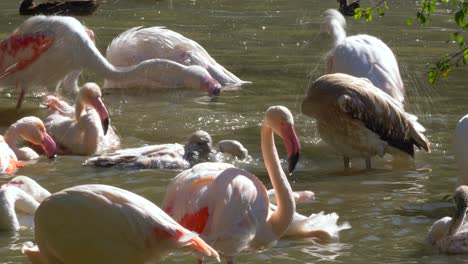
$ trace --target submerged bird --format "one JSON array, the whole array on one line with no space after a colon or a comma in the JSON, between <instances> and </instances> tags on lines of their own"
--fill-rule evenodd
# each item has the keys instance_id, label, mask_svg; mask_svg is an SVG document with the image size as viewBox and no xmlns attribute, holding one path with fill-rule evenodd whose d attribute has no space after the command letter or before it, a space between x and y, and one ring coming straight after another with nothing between
<instances>
[{"instance_id":1,"label":"submerged bird","mask_svg":"<svg viewBox=\"0 0 468 264\"><path fill-rule=\"evenodd\" d=\"M348 4L348 0L337 0L337 3L338 1L340 5L339 10L341 13L342 14L346 16L354 16L355 12L355 9L360 8L359 0L357 0L353 2L350 4Z\"/></svg>"},{"instance_id":2,"label":"submerged bird","mask_svg":"<svg viewBox=\"0 0 468 264\"><path fill-rule=\"evenodd\" d=\"M274 141L274 134L278 134L284 141L288 155L289 167L289 172L294 171L300 152L300 144L295 132L293 116L288 109L282 106L273 106L266 111L261 130L261 144L264 161L279 205L275 211L269 211L269 200L266 188L258 178L248 172L225 163L202 163L182 172L173 179L167 190L162 206L166 212L187 229L200 233L203 239L227 259L228 263L233 263L236 255L243 251L253 251L264 250L271 247L284 235L294 218L295 208L294 196L286 176L282 169Z\"/></svg>"},{"instance_id":3,"label":"submerged bird","mask_svg":"<svg viewBox=\"0 0 468 264\"><path fill-rule=\"evenodd\" d=\"M177 143L171 144L167 144L153 145L136 148L131 148L119 150L99 156L90 158L85 161L84 165L99 167L111 167L115 166L123 168L144 169L187 169L199 163L207 161L216 161L215 151L212 146L212 138L206 131L198 130L190 136L185 146ZM245 149L240 142L233 140L226 140L221 144L220 151L223 153L230 154L242 158L245 153Z\"/></svg>"},{"instance_id":4,"label":"submerged bird","mask_svg":"<svg viewBox=\"0 0 468 264\"><path fill-rule=\"evenodd\" d=\"M40 204L35 216L35 240L38 246L24 245L23 252L28 256L32 263L85 263L89 264L112 263L126 263L139 264L156 262L178 248L187 247L199 252L206 256L211 256L219 259L218 253L194 233L181 226L157 206L146 199L131 192L111 186L103 185L82 185L63 190L51 195Z\"/></svg>"},{"instance_id":5,"label":"submerged bird","mask_svg":"<svg viewBox=\"0 0 468 264\"><path fill-rule=\"evenodd\" d=\"M435 222L434 223L429 230L427 238L430 244L437 248L441 253L458 254L468 254L468 225L466 221L466 215L468 211L468 186L462 185L457 188L455 192L454 198L456 205L456 211L454 217L444 217Z\"/></svg>"},{"instance_id":6,"label":"submerged bird","mask_svg":"<svg viewBox=\"0 0 468 264\"><path fill-rule=\"evenodd\" d=\"M458 177L458 185L468 185L468 115L466 115L460 119L457 124L454 132L453 141L453 148L455 159L457 163L459 172Z\"/></svg>"},{"instance_id":7,"label":"submerged bird","mask_svg":"<svg viewBox=\"0 0 468 264\"><path fill-rule=\"evenodd\" d=\"M9 146L4 140L3 136L0 136L0 174L6 173L9 174L13 174L17 169L18 168L24 166L24 163L18 160L15 153L13 151Z\"/></svg>"},{"instance_id":8,"label":"submerged bird","mask_svg":"<svg viewBox=\"0 0 468 264\"><path fill-rule=\"evenodd\" d=\"M110 63L116 66L124 67L134 65L148 59L162 59L171 61L175 63L180 64L199 72L205 76L202 82L209 83L218 83L223 86L240 86L247 82L243 81L215 61L202 46L178 33L163 27L152 27L146 28L140 27L136 27L127 30L114 39L107 49L106 56ZM174 86L190 86L197 85L198 80L190 80L168 72L163 72L157 83L147 83L145 79L137 80L131 80L124 82L106 77L103 88L123 88L133 86L143 87L150 86L150 88L157 85L162 87L171 88Z\"/></svg>"},{"instance_id":9,"label":"submerged bird","mask_svg":"<svg viewBox=\"0 0 468 264\"><path fill-rule=\"evenodd\" d=\"M71 15L82 16L87 16L91 15L95 12L99 5L95 0L69 1L65 1L47 2L38 4L34 3L34 0L22 0L19 11L20 15L60 15L67 16Z\"/></svg>"},{"instance_id":10,"label":"submerged bird","mask_svg":"<svg viewBox=\"0 0 468 264\"><path fill-rule=\"evenodd\" d=\"M0 55L2 59L0 66L0 87L11 86L16 86L20 91L17 107L21 106L26 88L50 86L55 88L60 84L65 85L64 90L69 91L78 91L78 78L82 69L88 69L102 76L119 82L146 81L150 83L158 83L161 76L177 76L182 80L188 80L187 86L198 88L206 91L211 95L219 94L220 85L205 78L206 76L198 70L168 60L152 59L126 67L115 67L104 58L95 45L94 40L94 33L81 24L78 20L72 17L60 16L46 16L40 15L29 18L18 27L9 37L0 43Z\"/></svg>"},{"instance_id":11,"label":"submerged bird","mask_svg":"<svg viewBox=\"0 0 468 264\"><path fill-rule=\"evenodd\" d=\"M54 96L47 96L45 103L52 112L45 120L45 126L58 145L60 154L91 155L105 151L119 148L120 144L120 139L110 125L109 113L102 100L102 96L101 91L98 85L94 83L86 83L80 89L76 99L75 106L73 107Z\"/></svg>"},{"instance_id":12,"label":"submerged bird","mask_svg":"<svg viewBox=\"0 0 468 264\"><path fill-rule=\"evenodd\" d=\"M400 75L398 64L394 54L386 44L376 37L365 34L346 36L346 21L342 14L333 9L329 9L324 12L325 17L324 22L324 29L333 37L333 46L328 56L328 66L327 73L344 73L359 77L363 77L369 79L374 85L388 94L396 100L399 104L403 105L404 99L404 85Z\"/></svg>"},{"instance_id":13,"label":"submerged bird","mask_svg":"<svg viewBox=\"0 0 468 264\"><path fill-rule=\"evenodd\" d=\"M33 218L37 208L42 201L50 195L50 193L31 178L24 176L17 176L7 183L0 185L0 231L10 230L11 231L18 231L22 226L31 227L33 226Z\"/></svg>"},{"instance_id":14,"label":"submerged bird","mask_svg":"<svg viewBox=\"0 0 468 264\"><path fill-rule=\"evenodd\" d=\"M306 95L302 103L302 113L316 119L318 130L322 139L337 151L344 156L344 164L346 168L350 168L350 157L366 158L366 166L369 170L371 166L371 157L377 155L382 156L386 153L397 155L403 152L414 158L414 146L430 152L430 141L423 135L424 127L417 122L417 117L405 112L398 102L372 84L369 80L339 73L322 76L310 84Z\"/></svg>"},{"instance_id":15,"label":"submerged bird","mask_svg":"<svg viewBox=\"0 0 468 264\"><path fill-rule=\"evenodd\" d=\"M39 155L35 151L28 147L24 147L20 148L16 147L15 142L18 137L20 137L26 141L34 145L39 145L45 153L48 158L54 158L56 154L56 143L52 138L46 131L44 124L40 119L36 117L31 116L29 117L23 117L13 124L8 128L4 135L4 142L7 143L16 156L18 160L31 160L38 159Z\"/></svg>"}]
</instances>

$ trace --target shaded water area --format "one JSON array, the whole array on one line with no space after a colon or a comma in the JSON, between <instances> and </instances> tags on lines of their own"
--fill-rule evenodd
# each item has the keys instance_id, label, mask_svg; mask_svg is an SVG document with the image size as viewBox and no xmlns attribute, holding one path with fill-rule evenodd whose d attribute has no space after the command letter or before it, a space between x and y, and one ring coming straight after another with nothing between
<instances>
[{"instance_id":1,"label":"shaded water area","mask_svg":"<svg viewBox=\"0 0 468 264\"><path fill-rule=\"evenodd\" d=\"M241 141L250 151L251 159L238 165L256 174L267 186L271 187L261 159L259 129L263 113L268 106L280 104L289 107L295 116L298 135L302 143L303 151L297 170L290 178L293 189L312 189L317 197L315 202L297 207L304 215L322 211L339 213L341 221L348 221L353 229L342 231L339 243L322 245L309 241L282 240L273 248L265 252L241 254L238 259L239 263L309 263L317 262L367 263L461 263L464 257L440 255L434 252L425 241L426 231L435 220L451 213L452 204L443 201L442 196L453 192L457 174L451 144L453 129L459 118L468 112L466 81L467 69L453 71L448 80L431 87L427 82L425 63L434 61L443 53L456 48L454 44L446 43L452 24L441 10L434 16L435 22L431 27L407 26L405 20L416 13L418 6L416 1L391 1L391 8L383 18L375 18L372 24L347 18L349 34L366 33L379 37L392 48L397 57L407 91L407 109L419 116L419 120L428 129L426 134L432 142L432 154L416 152L414 168L394 168L379 157L373 160L374 170L364 171L364 161L354 160L352 173L344 174L342 158L320 140L313 121L300 113L300 105L306 90L309 76L314 79L325 73L326 63L323 58L331 45L331 39L320 34L321 11L338 6L335 0L288 0L188 1L112 0L104 3L93 17L79 19L95 32L98 47L103 53L112 39L127 28L137 26L165 26L199 42L219 62L243 79L254 83L239 90L223 92L218 98L210 99L199 91L184 89L126 93L119 91L106 91L104 100L110 110L112 122L121 136L124 148L148 144L184 142L190 133L201 128L212 135L215 142L229 138ZM30 176L52 192L71 186L88 183L110 184L132 191L160 205L167 185L178 172L165 170L139 170L96 169L80 166L86 157L60 156L52 161L42 158L37 162L19 170L18 174ZM4 132L13 121L24 115L45 116L46 110L38 108L41 98L28 93L25 106L18 112L14 108L16 95L3 93L0 97L0 133ZM24 263L28 260L20 252L22 243L34 238L32 230L28 229L15 234L0 233L0 263ZM18 0L2 0L0 4L0 37L4 38L26 18L17 15ZM165 263L195 263L195 257L176 253L166 259ZM87 71L80 80L102 82L102 78ZM280 156L285 154L283 146L279 146ZM364 6L370 1L361 1Z\"/></svg>"}]
</instances>

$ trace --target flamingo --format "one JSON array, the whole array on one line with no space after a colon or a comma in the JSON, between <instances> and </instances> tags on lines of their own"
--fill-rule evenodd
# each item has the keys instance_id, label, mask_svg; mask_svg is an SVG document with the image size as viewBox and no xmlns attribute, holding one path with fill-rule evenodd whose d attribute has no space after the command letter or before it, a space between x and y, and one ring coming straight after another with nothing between
<instances>
[{"instance_id":1,"label":"flamingo","mask_svg":"<svg viewBox=\"0 0 468 264\"><path fill-rule=\"evenodd\" d=\"M396 156L404 152L414 158L414 146L430 152L430 144L428 139L423 135L424 127L418 123L416 117L405 112L401 106L391 97L376 87L368 80L341 73L336 73L322 76L310 84L308 91L302 103L302 112L307 115L316 119L318 129L323 140L344 156L344 162L345 168L350 168L350 157L361 157L366 159L366 168L371 169L371 157L376 155L383 156L386 152Z\"/></svg>"},{"instance_id":2,"label":"flamingo","mask_svg":"<svg viewBox=\"0 0 468 264\"><path fill-rule=\"evenodd\" d=\"M116 66L124 67L133 65L149 59L165 59L189 67L194 67L207 76L205 82L218 83L223 86L240 86L247 82L243 81L215 61L201 45L194 41L178 33L163 27L155 27L146 28L142 27L135 27L127 30L114 39L107 49L106 56L110 63ZM130 85L147 86L145 81L138 83L127 83L107 78L104 83L103 87L122 88ZM160 79L160 86L170 86L175 85L181 81L174 80L175 76L167 76Z\"/></svg>"},{"instance_id":3,"label":"flamingo","mask_svg":"<svg viewBox=\"0 0 468 264\"><path fill-rule=\"evenodd\" d=\"M34 0L22 0L19 11L20 15L37 15L41 14L46 15L68 15L87 16L91 15L95 12L99 5L95 0L79 1L62 1L41 3L39 4L34 3Z\"/></svg>"},{"instance_id":4,"label":"flamingo","mask_svg":"<svg viewBox=\"0 0 468 264\"><path fill-rule=\"evenodd\" d=\"M18 168L24 166L24 163L18 160L15 153L13 151L4 140L3 136L0 136L0 174L6 173L9 174L13 174L17 169Z\"/></svg>"},{"instance_id":5,"label":"flamingo","mask_svg":"<svg viewBox=\"0 0 468 264\"><path fill-rule=\"evenodd\" d=\"M76 103L73 108L65 102L54 96L48 96L45 103L52 112L45 120L45 125L50 134L59 146L61 154L91 155L120 147L120 139L109 124L109 113L102 100L102 96L101 91L98 85L94 83L86 83L81 88L76 98Z\"/></svg>"},{"instance_id":6,"label":"flamingo","mask_svg":"<svg viewBox=\"0 0 468 264\"><path fill-rule=\"evenodd\" d=\"M468 151L467 153L468 147L468 115L463 116L457 124L454 132L453 141L453 147L455 159L457 163L459 172L458 179L458 185L468 185L468 164L466 159L468 156Z\"/></svg>"},{"instance_id":7,"label":"flamingo","mask_svg":"<svg viewBox=\"0 0 468 264\"><path fill-rule=\"evenodd\" d=\"M47 157L54 158L56 154L56 144L52 138L47 132L43 122L37 117L30 116L28 117L23 117L13 124L8 128L4 135L4 142L7 143L16 156L18 160L34 160L39 158L39 156L35 151L28 147L24 147L20 148L16 147L15 142L18 137L20 137L34 145L40 145Z\"/></svg>"},{"instance_id":8,"label":"flamingo","mask_svg":"<svg viewBox=\"0 0 468 264\"><path fill-rule=\"evenodd\" d=\"M153 145L136 148L132 148L124 149L87 159L84 163L84 165L99 167L111 167L116 166L122 168L147 169L187 169L201 162L212 160L217 160L216 153L212 146L212 138L208 133L202 130L198 130L190 136L185 146L177 143L173 144L167 144ZM242 158L246 150L239 141L231 140L224 140L219 147L222 154L230 154Z\"/></svg>"},{"instance_id":9,"label":"flamingo","mask_svg":"<svg viewBox=\"0 0 468 264\"><path fill-rule=\"evenodd\" d=\"M85 68L93 71L98 74L116 81L129 82L145 80L148 84L158 84L160 79L169 76L176 76L185 86L199 88L206 91L211 95L219 94L220 84L208 78L206 74L195 67L185 66L171 61L159 59L152 59L127 67L115 67L105 59L94 44L94 33L81 24L78 20L72 17L58 16L48 16L38 15L28 19L19 26L9 37L0 43L0 87L16 85L20 92L17 107L21 107L26 87L31 86L41 86L53 85L54 87L63 82L67 91L78 91L77 81L81 70Z\"/></svg>"},{"instance_id":10,"label":"flamingo","mask_svg":"<svg viewBox=\"0 0 468 264\"><path fill-rule=\"evenodd\" d=\"M33 227L33 217L36 210L41 202L51 194L31 178L24 176L17 176L8 182L0 186L0 230L17 231L23 226L29 227Z\"/></svg>"},{"instance_id":11,"label":"flamingo","mask_svg":"<svg viewBox=\"0 0 468 264\"><path fill-rule=\"evenodd\" d=\"M377 87L381 89L392 97L402 105L404 101L404 86L401 77L397 61L392 51L386 44L376 37L365 34L361 34L352 36L346 36L346 21L342 14L336 10L329 9L324 12L325 17L324 22L324 28L333 38L333 46L328 56L328 66L327 73L344 73L359 77L363 77L367 78Z\"/></svg>"},{"instance_id":12,"label":"flamingo","mask_svg":"<svg viewBox=\"0 0 468 264\"><path fill-rule=\"evenodd\" d=\"M427 238L430 244L437 248L440 252L454 254L468 254L468 225L465 220L468 208L468 186L462 185L457 188L455 192L454 198L456 205L456 211L454 217L444 217L436 221L429 230Z\"/></svg>"},{"instance_id":13,"label":"flamingo","mask_svg":"<svg viewBox=\"0 0 468 264\"><path fill-rule=\"evenodd\" d=\"M339 11L340 11L342 15L350 16L354 16L355 12L355 9L360 8L359 0L357 0L353 2L350 4L348 4L348 0L338 0L336 1L340 3Z\"/></svg>"},{"instance_id":14,"label":"flamingo","mask_svg":"<svg viewBox=\"0 0 468 264\"><path fill-rule=\"evenodd\" d=\"M230 263L234 263L234 256L245 250L262 250L272 247L287 230L293 219L295 211L295 204L292 190L281 166L274 142L274 133L278 134L284 141L288 155L290 173L294 170L299 157L300 145L295 132L293 116L287 108L282 106L273 106L266 111L261 130L261 144L264 161L278 201L277 211L270 211L267 190L260 180L248 172L224 163L202 163L182 172L173 179L167 189L163 204L164 210L183 226L198 233Z\"/></svg>"},{"instance_id":15,"label":"flamingo","mask_svg":"<svg viewBox=\"0 0 468 264\"><path fill-rule=\"evenodd\" d=\"M35 239L38 246L34 246L29 243L23 247L23 252L28 256L32 263L86 263L90 264L107 263L130 263L134 264L153 263L178 248L187 247L197 251L206 256L211 256L219 259L219 255L195 233L188 230L181 226L157 206L146 199L134 193L112 186L94 184L96 185L84 185L72 187L53 194L43 201L37 210L35 217Z\"/></svg>"}]
</instances>

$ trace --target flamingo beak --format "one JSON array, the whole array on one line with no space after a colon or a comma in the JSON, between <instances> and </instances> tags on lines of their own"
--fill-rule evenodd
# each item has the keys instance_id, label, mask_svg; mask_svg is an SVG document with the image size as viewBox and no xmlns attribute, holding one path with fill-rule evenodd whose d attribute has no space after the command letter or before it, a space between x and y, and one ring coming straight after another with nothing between
<instances>
[{"instance_id":1,"label":"flamingo beak","mask_svg":"<svg viewBox=\"0 0 468 264\"><path fill-rule=\"evenodd\" d=\"M45 132L44 131L43 140L41 146L43 149L47 157L52 159L56 157L56 144L55 142L50 135Z\"/></svg>"},{"instance_id":2,"label":"flamingo beak","mask_svg":"<svg viewBox=\"0 0 468 264\"><path fill-rule=\"evenodd\" d=\"M216 80L212 78L204 78L206 79L202 80L201 87L205 90L207 91L209 96L218 96L220 93L222 87L220 83Z\"/></svg>"},{"instance_id":3,"label":"flamingo beak","mask_svg":"<svg viewBox=\"0 0 468 264\"><path fill-rule=\"evenodd\" d=\"M110 122L109 113L102 100L101 97L96 97L94 98L93 98L91 103L93 107L98 113L100 117L101 122L104 134L105 135L106 135L109 127Z\"/></svg>"},{"instance_id":4,"label":"flamingo beak","mask_svg":"<svg viewBox=\"0 0 468 264\"><path fill-rule=\"evenodd\" d=\"M282 124L281 129L281 136L283 139L284 143L286 147L288 158L288 169L291 174L295 169L297 163L299 159L300 155L301 146L300 145L299 140L294 129L293 125L289 124Z\"/></svg>"}]
</instances>

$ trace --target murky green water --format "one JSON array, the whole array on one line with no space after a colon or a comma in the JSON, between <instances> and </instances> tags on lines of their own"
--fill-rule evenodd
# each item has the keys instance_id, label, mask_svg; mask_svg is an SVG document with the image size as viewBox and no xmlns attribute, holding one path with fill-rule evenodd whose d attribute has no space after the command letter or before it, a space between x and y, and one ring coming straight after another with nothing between
<instances>
[{"instance_id":1,"label":"murky green water","mask_svg":"<svg viewBox=\"0 0 468 264\"><path fill-rule=\"evenodd\" d=\"M407 108L418 115L422 124L428 129L427 135L432 142L433 152L429 154L417 152L414 169L393 169L381 159L373 160L375 169L362 172L363 162L355 161L353 175L344 175L342 165L342 159L319 139L312 120L300 114L300 104L306 89L308 73L315 79L325 72L325 63L322 58L330 45L330 40L319 34L322 11L336 5L335 0L221 1L189 1L111 0L103 4L95 16L81 20L95 32L99 48L103 52L112 38L129 27L144 25L149 26L166 26L198 41L220 62L243 79L254 83L241 90L224 92L219 98L211 100L199 92L186 89L127 95L115 91L106 93L105 102L109 107L113 123L122 137L125 147L160 143L183 142L190 133L197 129L203 129L211 133L215 141L228 138L240 140L250 151L253 160L247 164L240 164L260 177L267 186L271 186L261 161L259 127L263 113L269 105L281 104L290 108L295 115L298 133L303 146L303 153L297 171L291 179L294 189L310 189L316 193L317 200L311 204L298 206L301 213L308 214L320 211L337 212L343 220L349 221L354 228L342 232L339 244L319 245L306 241L282 241L272 249L262 253L240 255L239 263L309 263L321 261L351 263L461 263L464 257L436 254L425 242L426 232L433 221L448 214L451 204L442 202L442 196L453 191L457 174L451 147L452 132L457 120L468 111L466 81L467 69L454 71L448 81L440 83L437 88L427 85L424 64L434 60L454 46L445 42L451 23L440 14L435 17L438 22L431 27L405 26L405 20L416 12L416 1L393 1L392 8L384 17L370 24L349 19L349 32L374 34L387 42L397 55L407 91ZM167 184L178 173L174 171L127 171L81 167L84 157L62 156L53 161L42 159L36 163L22 169L17 173L32 177L52 192L77 184L94 183L110 184L130 190L160 204ZM38 108L40 98L28 97L26 105L18 112L13 109L16 98L0 97L0 132L4 131L10 123L24 115L45 116L45 111ZM33 239L33 230L24 230L15 235L0 233L0 263L24 263L27 259L20 253L21 243ZM4 37L26 18L17 16L17 1L3 0L0 4L0 36ZM192 256L177 255L166 258L165 263L196 262ZM81 81L103 81L92 73L86 73Z\"/></svg>"}]
</instances>

